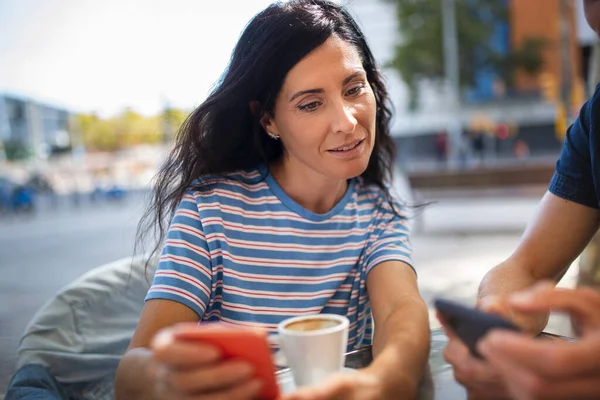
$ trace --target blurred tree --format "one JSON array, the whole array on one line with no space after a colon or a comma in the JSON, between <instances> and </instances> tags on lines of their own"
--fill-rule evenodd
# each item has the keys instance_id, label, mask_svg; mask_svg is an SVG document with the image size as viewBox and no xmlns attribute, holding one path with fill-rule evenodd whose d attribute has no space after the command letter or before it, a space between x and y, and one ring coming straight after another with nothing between
<instances>
[{"instance_id":1,"label":"blurred tree","mask_svg":"<svg viewBox=\"0 0 600 400\"><path fill-rule=\"evenodd\" d=\"M33 150L28 146L22 142L13 140L10 140L3 143L4 150L4 154L7 160L15 161L16 160L22 160L27 159L33 156Z\"/></svg>"},{"instance_id":2,"label":"blurred tree","mask_svg":"<svg viewBox=\"0 0 600 400\"><path fill-rule=\"evenodd\" d=\"M161 115L162 119L162 126L164 134L163 140L166 142L173 140L174 135L178 130L188 116L188 113L182 110L177 109L170 107L166 107Z\"/></svg>"},{"instance_id":3,"label":"blurred tree","mask_svg":"<svg viewBox=\"0 0 600 400\"><path fill-rule=\"evenodd\" d=\"M103 119L93 114L81 114L76 117L75 121L80 132L84 146L91 151L111 151L146 144L155 144L162 141L164 134L161 124L166 116L162 115L146 117L137 113L130 109L125 109L122 113L113 118ZM177 109L169 109L169 122L175 131L179 128L188 112Z\"/></svg>"},{"instance_id":4,"label":"blurred tree","mask_svg":"<svg viewBox=\"0 0 600 400\"><path fill-rule=\"evenodd\" d=\"M94 151L113 151L118 149L119 147L116 130L109 121L101 119L96 114L81 114L76 117L76 122L79 126L81 133L84 146L89 150Z\"/></svg>"},{"instance_id":5,"label":"blurred tree","mask_svg":"<svg viewBox=\"0 0 600 400\"><path fill-rule=\"evenodd\" d=\"M514 85L514 73L519 69L529 74L533 74L539 71L543 65L542 52L546 43L543 38L531 37L524 41L519 48L511 48L508 54L495 49L493 38L500 24L506 22L509 16L505 0L456 0L455 5L459 52L460 82L462 89L475 87L477 72L494 71L508 89ZM417 86L420 81L425 80L441 83L444 78L444 56L442 34L442 0L385 0L395 5L399 32L400 42L396 45L394 57L389 65L396 70L409 87L410 95L410 108L415 108L418 100Z\"/></svg>"}]
</instances>

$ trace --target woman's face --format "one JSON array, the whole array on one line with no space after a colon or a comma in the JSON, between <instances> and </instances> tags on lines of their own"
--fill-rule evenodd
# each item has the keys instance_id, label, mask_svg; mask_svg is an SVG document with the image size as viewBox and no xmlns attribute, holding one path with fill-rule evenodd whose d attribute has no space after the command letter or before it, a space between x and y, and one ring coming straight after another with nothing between
<instances>
[{"instance_id":1,"label":"woman's face","mask_svg":"<svg viewBox=\"0 0 600 400\"><path fill-rule=\"evenodd\" d=\"M374 145L376 125L376 101L358 53L354 47L336 36L332 36L323 44L310 53L289 71L276 100L273 117L262 125L271 133L280 136L285 150L283 164L285 170L303 168L303 172L314 173L330 179L343 180L358 176L366 169Z\"/></svg>"}]
</instances>

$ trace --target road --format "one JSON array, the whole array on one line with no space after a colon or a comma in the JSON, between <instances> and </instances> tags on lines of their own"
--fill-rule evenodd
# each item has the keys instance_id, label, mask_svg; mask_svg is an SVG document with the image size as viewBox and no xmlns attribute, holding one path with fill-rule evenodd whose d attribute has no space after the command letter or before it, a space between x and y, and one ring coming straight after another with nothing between
<instances>
[{"instance_id":1,"label":"road","mask_svg":"<svg viewBox=\"0 0 600 400\"><path fill-rule=\"evenodd\" d=\"M45 207L35 217L0 218L0 364L0 393L4 393L13 369L18 339L36 310L59 289L91 268L132 254L136 225L141 214L143 200L140 194L118 203L83 204L76 208L61 205L57 208ZM413 237L414 263L418 272L420 289L425 300L430 303L432 298L439 295L467 302L474 300L478 283L487 270L507 257L516 246L527 221L534 212L538 201L537 197L519 197L496 199L483 198L471 199L452 198L427 208L421 218L419 228ZM564 319L552 324L555 332L566 333ZM572 284L574 270L566 278L567 285ZM438 323L432 318L432 326Z\"/></svg>"},{"instance_id":2,"label":"road","mask_svg":"<svg viewBox=\"0 0 600 400\"><path fill-rule=\"evenodd\" d=\"M42 305L59 289L91 268L132 254L136 227L142 208L140 195L120 203L84 204L77 208L62 206L56 208L44 207L34 216L17 216L0 218L0 332L0 393L4 392L13 368L18 339L36 310Z\"/></svg>"}]
</instances>

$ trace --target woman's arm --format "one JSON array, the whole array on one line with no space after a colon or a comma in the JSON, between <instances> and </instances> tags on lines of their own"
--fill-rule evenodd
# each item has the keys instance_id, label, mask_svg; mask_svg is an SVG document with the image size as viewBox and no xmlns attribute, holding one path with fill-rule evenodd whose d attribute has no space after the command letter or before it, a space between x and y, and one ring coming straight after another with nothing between
<instances>
[{"instance_id":1,"label":"woman's arm","mask_svg":"<svg viewBox=\"0 0 600 400\"><path fill-rule=\"evenodd\" d=\"M153 355L150 346L151 341L159 330L181 322L198 322L198 316L194 311L182 304L173 301L155 299L146 302L139 322L128 349L121 361L118 368L115 381L115 398L118 400L155 399L155 383L152 368Z\"/></svg>"},{"instance_id":2,"label":"woman's arm","mask_svg":"<svg viewBox=\"0 0 600 400\"><path fill-rule=\"evenodd\" d=\"M573 261L583 250L598 228L599 220L598 210L570 201L561 198L548 192L542 200L537 213L528 226L515 252L504 262L488 272L480 284L478 297L482 303L487 298L494 297L503 299L512 293L522 290L541 280L547 279L558 282ZM518 323L534 333L538 333L544 328L547 318L525 318L521 316L514 316Z\"/></svg>"},{"instance_id":3,"label":"woman's arm","mask_svg":"<svg viewBox=\"0 0 600 400\"><path fill-rule=\"evenodd\" d=\"M375 374L380 378L387 398L396 398L400 392L408 398L414 398L417 393L418 386L424 372L429 353L430 337L428 310L419 293L415 274L411 267L401 261L387 261L374 268L367 276L367 289L374 317L375 331L373 351L374 355L374 362L365 371Z\"/></svg>"}]
</instances>

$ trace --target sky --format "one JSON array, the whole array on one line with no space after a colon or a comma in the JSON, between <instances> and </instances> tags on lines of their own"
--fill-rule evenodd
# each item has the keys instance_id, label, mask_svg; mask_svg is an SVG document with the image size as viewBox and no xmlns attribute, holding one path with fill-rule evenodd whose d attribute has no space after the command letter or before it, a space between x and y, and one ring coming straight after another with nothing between
<instances>
[{"instance_id":1,"label":"sky","mask_svg":"<svg viewBox=\"0 0 600 400\"><path fill-rule=\"evenodd\" d=\"M189 109L201 103L226 66L233 47L247 22L258 12L272 2L271 0L0 0L0 91L30 98L79 112L95 112L102 116L111 116L128 107L145 115L157 114L168 102L171 106Z\"/></svg>"}]
</instances>

